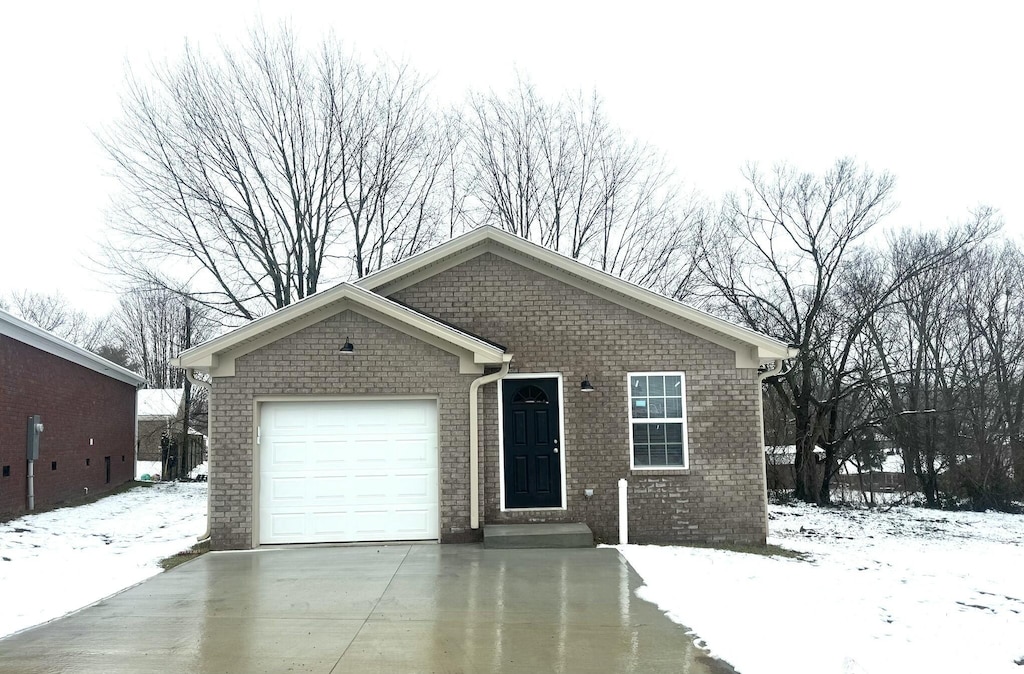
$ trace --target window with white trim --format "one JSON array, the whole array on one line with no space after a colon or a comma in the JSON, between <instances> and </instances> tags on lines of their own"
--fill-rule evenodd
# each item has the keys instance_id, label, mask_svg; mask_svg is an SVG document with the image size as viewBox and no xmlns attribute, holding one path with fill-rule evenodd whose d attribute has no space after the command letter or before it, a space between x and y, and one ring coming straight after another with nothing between
<instances>
[{"instance_id":1,"label":"window with white trim","mask_svg":"<svg viewBox=\"0 0 1024 674\"><path fill-rule=\"evenodd\" d=\"M628 374L630 422L631 469L684 468L688 467L685 394L685 376L683 372L642 372Z\"/></svg>"}]
</instances>

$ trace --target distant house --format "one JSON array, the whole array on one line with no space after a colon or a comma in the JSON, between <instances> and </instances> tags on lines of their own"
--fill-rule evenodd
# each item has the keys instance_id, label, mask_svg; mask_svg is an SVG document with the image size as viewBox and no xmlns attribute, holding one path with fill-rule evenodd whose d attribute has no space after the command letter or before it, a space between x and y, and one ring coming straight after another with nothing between
<instances>
[{"instance_id":1,"label":"distant house","mask_svg":"<svg viewBox=\"0 0 1024 674\"><path fill-rule=\"evenodd\" d=\"M161 441L165 437L179 445L184 419L184 388L174 389L142 389L138 391L137 413L138 417L137 456L139 467L138 475L147 474L161 474L163 471L161 463L163 459ZM189 432L189 446L183 454L183 460L187 465L188 470L204 460L205 444L205 436L190 425Z\"/></svg>"},{"instance_id":2,"label":"distant house","mask_svg":"<svg viewBox=\"0 0 1024 674\"><path fill-rule=\"evenodd\" d=\"M906 490L906 479L902 457L898 450L890 449L885 451L884 463L880 469L860 468L853 458L848 459L840 466L838 475L833 478L834 484L867 491L881 491ZM786 490L793 489L795 484L795 462L796 448L794 444L784 446L769 446L765 447L766 479L768 491ZM817 446L814 451L816 462L820 464L824 459L824 450Z\"/></svg>"},{"instance_id":3,"label":"distant house","mask_svg":"<svg viewBox=\"0 0 1024 674\"><path fill-rule=\"evenodd\" d=\"M853 459L849 459L841 466L839 480L853 489L859 489L870 492L879 491L908 491L908 482L902 454L898 449L886 449L884 455L883 463L879 469L867 467L859 467Z\"/></svg>"},{"instance_id":4,"label":"distant house","mask_svg":"<svg viewBox=\"0 0 1024 674\"><path fill-rule=\"evenodd\" d=\"M28 510L28 464L26 454L26 430L28 416L39 415L44 428L40 438L39 459L33 463L35 508L56 504L89 493L103 492L134 478L135 409L136 389L145 382L140 376L33 325L0 310L0 472L0 515L17 514Z\"/></svg>"},{"instance_id":5,"label":"distant house","mask_svg":"<svg viewBox=\"0 0 1024 674\"><path fill-rule=\"evenodd\" d=\"M792 445L765 446L766 481L768 491L789 490L795 487L795 468L796 446ZM814 451L816 457L819 462L823 460L824 451L820 447L816 447Z\"/></svg>"}]
</instances>

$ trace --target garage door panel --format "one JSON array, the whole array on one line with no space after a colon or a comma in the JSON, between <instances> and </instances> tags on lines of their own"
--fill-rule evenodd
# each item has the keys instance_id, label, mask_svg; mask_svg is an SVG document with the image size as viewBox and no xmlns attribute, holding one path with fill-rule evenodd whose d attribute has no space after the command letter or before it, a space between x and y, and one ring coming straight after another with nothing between
<instances>
[{"instance_id":1,"label":"garage door panel","mask_svg":"<svg viewBox=\"0 0 1024 674\"><path fill-rule=\"evenodd\" d=\"M305 512L292 513L282 512L270 512L262 521L263 525L269 527L272 536L281 538L282 537L298 536L302 535L306 528L306 516Z\"/></svg>"},{"instance_id":2,"label":"garage door panel","mask_svg":"<svg viewBox=\"0 0 1024 674\"><path fill-rule=\"evenodd\" d=\"M281 407L276 407L270 417L270 427L276 430L281 431L305 429L308 425L308 421L303 411L297 408Z\"/></svg>"},{"instance_id":3,"label":"garage door panel","mask_svg":"<svg viewBox=\"0 0 1024 674\"><path fill-rule=\"evenodd\" d=\"M399 401L364 401L265 403L261 412L260 507L260 543L332 542L436 539L438 535L438 451L436 405L433 401L403 400Z\"/></svg>"},{"instance_id":4,"label":"garage door panel","mask_svg":"<svg viewBox=\"0 0 1024 674\"><path fill-rule=\"evenodd\" d=\"M360 437L351 440L348 450L352 460L359 464L365 465L372 464L386 464L391 458L390 446L392 441L385 437L376 438Z\"/></svg>"},{"instance_id":5,"label":"garage door panel","mask_svg":"<svg viewBox=\"0 0 1024 674\"><path fill-rule=\"evenodd\" d=\"M423 466L434 465L435 461L434 455L436 444L434 438L424 436L412 438L403 438L395 440L391 451L397 461L402 465L407 467L413 464L418 464Z\"/></svg>"},{"instance_id":6,"label":"garage door panel","mask_svg":"<svg viewBox=\"0 0 1024 674\"><path fill-rule=\"evenodd\" d=\"M428 526L429 522L436 518L436 509L420 507L404 509L389 508L375 509L362 508L354 511L355 533L361 540L399 540L403 537L407 538L418 533Z\"/></svg>"},{"instance_id":7,"label":"garage door panel","mask_svg":"<svg viewBox=\"0 0 1024 674\"><path fill-rule=\"evenodd\" d=\"M309 450L307 455L316 468L328 469L334 467L351 463L352 459L349 455L349 443L342 440L327 439L309 442Z\"/></svg>"},{"instance_id":8,"label":"garage door panel","mask_svg":"<svg viewBox=\"0 0 1024 674\"><path fill-rule=\"evenodd\" d=\"M401 502L407 502L411 499L434 501L437 496L437 477L435 473L425 474L395 475L392 484L392 497Z\"/></svg>"},{"instance_id":9,"label":"garage door panel","mask_svg":"<svg viewBox=\"0 0 1024 674\"><path fill-rule=\"evenodd\" d=\"M304 464L307 460L307 442L284 441L276 440L271 443L270 451L271 467L300 466Z\"/></svg>"},{"instance_id":10,"label":"garage door panel","mask_svg":"<svg viewBox=\"0 0 1024 674\"><path fill-rule=\"evenodd\" d=\"M321 537L326 536L344 538L349 537L351 533L350 526L352 521L350 511L346 510L333 510L329 511L312 512L309 516L309 530L315 536Z\"/></svg>"},{"instance_id":11,"label":"garage door panel","mask_svg":"<svg viewBox=\"0 0 1024 674\"><path fill-rule=\"evenodd\" d=\"M367 502L376 504L386 500L389 494L390 474L377 474L363 473L357 475L353 475L350 484L352 499L355 503Z\"/></svg>"},{"instance_id":12,"label":"garage door panel","mask_svg":"<svg viewBox=\"0 0 1024 674\"><path fill-rule=\"evenodd\" d=\"M292 504L297 502L302 503L306 498L306 478L302 476L285 477L281 476L274 476L269 479L269 491L270 503L276 505L285 505Z\"/></svg>"},{"instance_id":13,"label":"garage door panel","mask_svg":"<svg viewBox=\"0 0 1024 674\"><path fill-rule=\"evenodd\" d=\"M310 491L310 499L318 505L321 505L328 502L332 504L343 505L348 501L349 485L350 481L347 476L318 476L307 479Z\"/></svg>"},{"instance_id":14,"label":"garage door panel","mask_svg":"<svg viewBox=\"0 0 1024 674\"><path fill-rule=\"evenodd\" d=\"M401 474L373 475L366 474L354 476L351 485L352 502L358 504L371 504L375 505L389 503L434 502L437 498L437 474L432 472L424 474L405 475Z\"/></svg>"}]
</instances>

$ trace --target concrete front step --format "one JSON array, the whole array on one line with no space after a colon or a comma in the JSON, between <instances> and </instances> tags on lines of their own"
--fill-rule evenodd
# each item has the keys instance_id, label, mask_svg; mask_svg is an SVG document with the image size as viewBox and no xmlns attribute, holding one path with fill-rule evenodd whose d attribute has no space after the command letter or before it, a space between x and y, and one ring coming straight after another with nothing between
<instances>
[{"instance_id":1,"label":"concrete front step","mask_svg":"<svg viewBox=\"0 0 1024 674\"><path fill-rule=\"evenodd\" d=\"M484 548L505 549L594 547L593 533L585 523L540 523L534 524L484 525Z\"/></svg>"}]
</instances>

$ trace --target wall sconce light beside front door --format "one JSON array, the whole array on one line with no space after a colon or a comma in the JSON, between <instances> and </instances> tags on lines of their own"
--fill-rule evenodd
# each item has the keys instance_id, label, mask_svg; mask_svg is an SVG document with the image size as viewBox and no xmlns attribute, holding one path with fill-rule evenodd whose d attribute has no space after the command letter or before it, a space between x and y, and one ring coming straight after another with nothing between
<instances>
[{"instance_id":1,"label":"wall sconce light beside front door","mask_svg":"<svg viewBox=\"0 0 1024 674\"><path fill-rule=\"evenodd\" d=\"M580 392L592 392L595 390L590 381L588 375L585 375L580 385Z\"/></svg>"},{"instance_id":2,"label":"wall sconce light beside front door","mask_svg":"<svg viewBox=\"0 0 1024 674\"><path fill-rule=\"evenodd\" d=\"M339 353L345 355L354 355L354 345L350 342L347 336L344 345L339 349Z\"/></svg>"}]
</instances>

